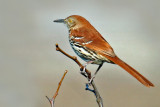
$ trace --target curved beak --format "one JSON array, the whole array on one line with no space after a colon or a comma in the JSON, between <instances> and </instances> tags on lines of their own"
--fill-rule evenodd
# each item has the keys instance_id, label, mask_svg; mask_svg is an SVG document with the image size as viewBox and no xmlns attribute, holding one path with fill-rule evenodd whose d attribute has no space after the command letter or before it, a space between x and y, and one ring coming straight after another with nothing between
<instances>
[{"instance_id":1,"label":"curved beak","mask_svg":"<svg viewBox=\"0 0 160 107\"><path fill-rule=\"evenodd\" d=\"M58 19L56 20L52 21L54 22L61 23L65 23L65 19Z\"/></svg>"}]
</instances>

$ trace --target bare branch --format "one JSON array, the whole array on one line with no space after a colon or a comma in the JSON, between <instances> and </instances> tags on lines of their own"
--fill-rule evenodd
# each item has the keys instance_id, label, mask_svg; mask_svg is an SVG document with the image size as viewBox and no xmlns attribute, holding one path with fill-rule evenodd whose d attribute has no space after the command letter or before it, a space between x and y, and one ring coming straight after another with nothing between
<instances>
[{"instance_id":1,"label":"bare branch","mask_svg":"<svg viewBox=\"0 0 160 107\"><path fill-rule=\"evenodd\" d=\"M99 107L103 107L103 101L96 86L93 80L91 84L95 92L96 100L99 106Z\"/></svg>"},{"instance_id":2,"label":"bare branch","mask_svg":"<svg viewBox=\"0 0 160 107\"><path fill-rule=\"evenodd\" d=\"M62 77L60 82L59 83L57 90L53 97L54 100L58 94L60 87L65 76L68 71L66 70L64 73L63 77Z\"/></svg>"},{"instance_id":3,"label":"bare branch","mask_svg":"<svg viewBox=\"0 0 160 107\"><path fill-rule=\"evenodd\" d=\"M74 61L79 65L80 69L83 69L85 67L78 61L77 57L73 56L70 55L63 51L58 45L57 43L56 46L56 50L61 52L63 54L68 57ZM89 79L91 79L91 72L86 69L85 71L87 74Z\"/></svg>"},{"instance_id":4,"label":"bare branch","mask_svg":"<svg viewBox=\"0 0 160 107\"><path fill-rule=\"evenodd\" d=\"M70 55L63 51L58 45L57 43L56 46L56 50L60 52L71 59L78 64L81 70L84 68L82 64L78 61L77 57L73 56ZM98 102L99 107L103 107L103 102L101 97L95 84L93 80L91 83L92 88L93 86L94 91L91 91L95 93L97 104ZM81 73L82 75L88 79L88 82L91 78L91 72L89 70L85 69L85 71L87 75L86 77L86 75Z\"/></svg>"},{"instance_id":5,"label":"bare branch","mask_svg":"<svg viewBox=\"0 0 160 107\"><path fill-rule=\"evenodd\" d=\"M60 88L63 80L68 71L66 70L63 75L58 85L58 87L53 97L52 98L51 100L47 95L46 97L50 103L51 105L51 107L54 107L54 103L57 96Z\"/></svg>"}]
</instances>

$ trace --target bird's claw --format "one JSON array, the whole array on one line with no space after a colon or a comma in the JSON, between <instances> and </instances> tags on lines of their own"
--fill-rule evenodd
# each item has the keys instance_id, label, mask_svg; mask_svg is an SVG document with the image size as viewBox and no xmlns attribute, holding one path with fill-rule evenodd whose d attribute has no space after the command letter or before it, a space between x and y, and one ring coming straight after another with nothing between
<instances>
[{"instance_id":1,"label":"bird's claw","mask_svg":"<svg viewBox=\"0 0 160 107\"><path fill-rule=\"evenodd\" d=\"M89 80L88 84L91 85L91 83L92 83L94 78L96 77L94 76Z\"/></svg>"},{"instance_id":2,"label":"bird's claw","mask_svg":"<svg viewBox=\"0 0 160 107\"><path fill-rule=\"evenodd\" d=\"M86 70L85 67L81 67L80 69L80 73L84 76L87 77L87 75L85 71Z\"/></svg>"}]
</instances>

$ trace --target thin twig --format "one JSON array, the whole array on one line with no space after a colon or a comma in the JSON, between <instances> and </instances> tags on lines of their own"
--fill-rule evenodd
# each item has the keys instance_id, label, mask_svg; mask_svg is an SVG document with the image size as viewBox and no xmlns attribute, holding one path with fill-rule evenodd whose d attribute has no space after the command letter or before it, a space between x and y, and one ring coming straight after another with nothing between
<instances>
[{"instance_id":1,"label":"thin twig","mask_svg":"<svg viewBox=\"0 0 160 107\"><path fill-rule=\"evenodd\" d=\"M78 61L77 57L73 56L70 55L63 51L58 45L57 43L56 46L56 50L61 52L63 54L68 57L74 61L79 65L80 69L83 69L85 67ZM91 79L91 72L86 69L85 71L87 74L89 79Z\"/></svg>"},{"instance_id":2,"label":"thin twig","mask_svg":"<svg viewBox=\"0 0 160 107\"><path fill-rule=\"evenodd\" d=\"M59 83L57 90L53 97L54 100L58 94L60 87L65 76L68 71L66 70L64 73L63 77L62 77L60 82Z\"/></svg>"},{"instance_id":3,"label":"thin twig","mask_svg":"<svg viewBox=\"0 0 160 107\"><path fill-rule=\"evenodd\" d=\"M58 45L57 43L56 46L56 50L60 52L71 59L78 64L81 70L84 68L82 64L78 61L77 57L73 56L70 55L63 51ZM91 83L92 88L93 87L96 98L97 104L98 102L99 107L103 107L103 101L101 97L95 84L93 80ZM82 75L88 79L88 82L91 78L91 72L86 69L85 70L86 74L87 72L87 78L83 73Z\"/></svg>"},{"instance_id":4,"label":"thin twig","mask_svg":"<svg viewBox=\"0 0 160 107\"><path fill-rule=\"evenodd\" d=\"M51 105L51 107L54 107L54 103L57 96L60 88L63 80L68 71L66 70L63 75L58 85L58 87L54 95L51 99L47 96L46 97L50 103Z\"/></svg>"}]
</instances>

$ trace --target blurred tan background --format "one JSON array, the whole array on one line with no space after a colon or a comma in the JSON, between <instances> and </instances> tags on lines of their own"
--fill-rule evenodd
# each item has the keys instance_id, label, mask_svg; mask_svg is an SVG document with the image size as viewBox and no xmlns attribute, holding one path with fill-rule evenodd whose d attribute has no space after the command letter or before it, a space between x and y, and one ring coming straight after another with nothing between
<instances>
[{"instance_id":1,"label":"blurred tan background","mask_svg":"<svg viewBox=\"0 0 160 107\"><path fill-rule=\"evenodd\" d=\"M78 1L72 0L0 0L0 107L50 107L49 101L45 97L46 95L51 97L56 90L58 82L66 69L70 71L66 76L56 100L55 107L97 107L94 95L89 92L84 90L85 88L86 79L79 74L79 68L74 62L55 50L55 43L59 43L60 47L70 54L75 56L75 54L71 48L68 39L68 29L62 24L53 23L53 19L64 18L74 14L80 15L88 19L91 23L104 37L112 46L118 56L136 69L154 83L156 87L154 88L146 88L126 72L119 67L114 65L105 63L101 70L99 72L95 80L100 93L103 98L104 104L105 107L160 107L160 69L159 71L160 63L159 59L160 47L160 4L159 0L80 0ZM98 66L96 65L89 65L88 70L95 71Z\"/></svg>"}]
</instances>

